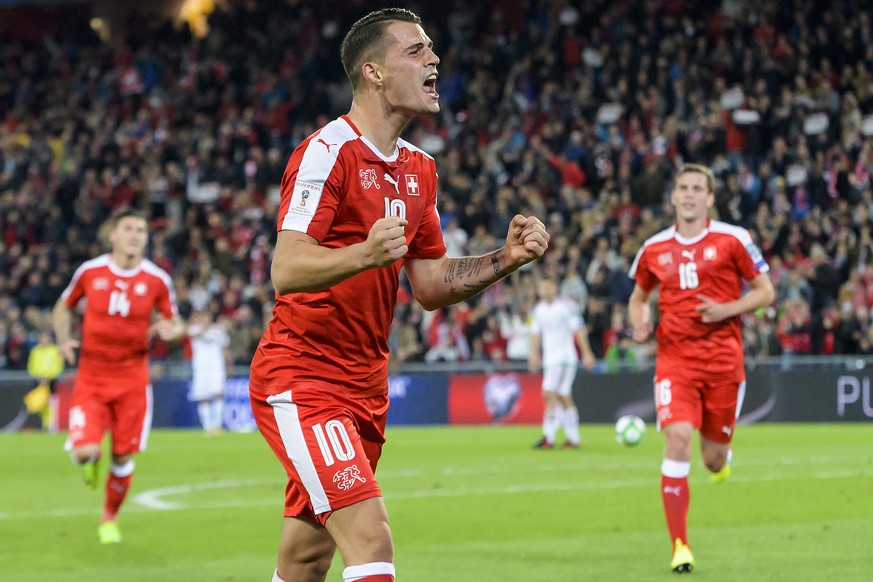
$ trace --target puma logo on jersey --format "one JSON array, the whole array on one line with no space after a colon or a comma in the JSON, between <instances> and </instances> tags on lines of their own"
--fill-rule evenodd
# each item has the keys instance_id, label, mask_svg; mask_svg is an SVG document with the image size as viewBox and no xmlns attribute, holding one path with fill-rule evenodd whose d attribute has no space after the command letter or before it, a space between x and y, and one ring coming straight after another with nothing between
<instances>
[{"instance_id":1,"label":"puma logo on jersey","mask_svg":"<svg viewBox=\"0 0 873 582\"><path fill-rule=\"evenodd\" d=\"M693 263L694 259L695 250L687 251L689 250L682 250L681 253L682 256L688 258L690 262L691 260Z\"/></svg>"},{"instance_id":2,"label":"puma logo on jersey","mask_svg":"<svg viewBox=\"0 0 873 582\"><path fill-rule=\"evenodd\" d=\"M383 178L388 182L394 186L396 192L399 194L399 191L398 182L391 177L388 173L384 173Z\"/></svg>"},{"instance_id":3,"label":"puma logo on jersey","mask_svg":"<svg viewBox=\"0 0 873 582\"><path fill-rule=\"evenodd\" d=\"M334 143L328 143L323 140L324 139L319 138L318 140L317 138L317 142L323 144L326 148L328 153L330 153L330 148L333 146L338 145Z\"/></svg>"}]
</instances>

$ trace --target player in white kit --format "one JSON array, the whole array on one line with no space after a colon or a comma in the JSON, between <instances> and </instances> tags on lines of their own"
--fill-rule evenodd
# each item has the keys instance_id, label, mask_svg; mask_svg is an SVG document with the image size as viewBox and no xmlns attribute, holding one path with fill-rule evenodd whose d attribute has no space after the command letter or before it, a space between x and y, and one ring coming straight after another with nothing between
<instances>
[{"instance_id":1,"label":"player in white kit","mask_svg":"<svg viewBox=\"0 0 873 582\"><path fill-rule=\"evenodd\" d=\"M542 389L545 407L542 429L543 437L533 447L540 449L554 449L558 429L563 429L566 439L563 448L578 448L580 443L578 410L572 397L572 387L577 373L580 351L584 367L590 371L595 366L595 357L588 341L587 329L579 307L572 299L558 296L558 287L556 282L550 279L543 279L538 284L539 301L534 308L531 320L531 347L529 359L529 368L531 372L543 371Z\"/></svg>"},{"instance_id":2,"label":"player in white kit","mask_svg":"<svg viewBox=\"0 0 873 582\"><path fill-rule=\"evenodd\" d=\"M230 340L228 332L222 323L214 321L211 313L203 311L193 313L188 330L192 355L192 383L188 396L189 400L197 402L198 416L202 427L209 434L221 433L223 423L224 390L228 371L232 366L229 348Z\"/></svg>"}]
</instances>

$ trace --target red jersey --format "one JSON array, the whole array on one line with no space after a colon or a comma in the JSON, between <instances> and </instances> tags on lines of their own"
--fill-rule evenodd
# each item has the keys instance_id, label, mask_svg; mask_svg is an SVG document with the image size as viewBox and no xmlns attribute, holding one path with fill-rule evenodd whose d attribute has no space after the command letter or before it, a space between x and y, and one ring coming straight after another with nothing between
<instances>
[{"instance_id":1,"label":"red jersey","mask_svg":"<svg viewBox=\"0 0 873 582\"><path fill-rule=\"evenodd\" d=\"M658 304L660 319L657 330L658 358L673 360L680 359L684 368L710 373L736 372L743 378L743 351L739 316L715 323L704 323L695 309L701 302L697 295L704 295L718 302L733 301L740 297L744 289L744 281L751 281L757 274L769 271L769 266L745 229L712 219L703 233L692 239L683 238L673 226L649 238L637 254L629 273L643 291L650 292L659 285Z\"/></svg>"},{"instance_id":2,"label":"red jersey","mask_svg":"<svg viewBox=\"0 0 873 582\"><path fill-rule=\"evenodd\" d=\"M149 330L155 308L167 319L178 313L171 278L164 270L145 258L135 269L124 270L111 261L109 253L84 263L77 269L70 283L61 295L69 309L73 309L85 298L82 336L78 370L80 376L93 376L114 377L127 376L132 372L148 374Z\"/></svg>"},{"instance_id":3,"label":"red jersey","mask_svg":"<svg viewBox=\"0 0 873 582\"><path fill-rule=\"evenodd\" d=\"M385 158L356 128L346 116L341 116L305 140L293 151L282 179L278 229L304 232L327 248L340 248L365 241L375 221L392 215L407 219L405 232L409 258L439 258L446 253L436 207L437 177L434 158L401 139L393 156ZM294 389L339 390L352 397L363 398L387 393L388 336L395 306L402 259L388 267L365 270L321 292L303 292L277 296L272 318L251 363L251 382L260 391L272 395L287 390L293 383Z\"/></svg>"}]
</instances>

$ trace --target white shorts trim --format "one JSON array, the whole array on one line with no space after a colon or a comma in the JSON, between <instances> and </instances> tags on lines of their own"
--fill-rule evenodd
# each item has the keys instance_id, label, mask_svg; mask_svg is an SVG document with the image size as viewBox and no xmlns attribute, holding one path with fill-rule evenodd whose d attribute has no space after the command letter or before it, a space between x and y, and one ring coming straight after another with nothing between
<instances>
[{"instance_id":1,"label":"white shorts trim","mask_svg":"<svg viewBox=\"0 0 873 582\"><path fill-rule=\"evenodd\" d=\"M319 514L332 510L326 493L321 483L314 463L309 452L299 418L297 405L292 401L291 391L281 393L267 397L266 402L272 406L276 423L285 451L298 473L309 496L314 513Z\"/></svg>"}]
</instances>

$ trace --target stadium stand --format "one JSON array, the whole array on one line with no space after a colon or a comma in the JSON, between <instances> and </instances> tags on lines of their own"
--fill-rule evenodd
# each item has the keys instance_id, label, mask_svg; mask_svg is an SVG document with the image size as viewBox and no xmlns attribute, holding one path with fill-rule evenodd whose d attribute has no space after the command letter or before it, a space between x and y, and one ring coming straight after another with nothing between
<instances>
[{"instance_id":1,"label":"stadium stand","mask_svg":"<svg viewBox=\"0 0 873 582\"><path fill-rule=\"evenodd\" d=\"M559 277L562 292L583 304L597 357L648 358L646 349L628 349L624 309L631 287L626 271L642 241L671 222L671 210L665 202L672 171L681 160L711 164L719 180L718 216L749 228L770 263L779 301L768 310L743 318L749 355L873 353L873 245L871 241L873 146L873 27L870 2L742 1L697 4L680 0L456 3L442 13L420 6L440 56L441 115L412 122L406 136L436 158L441 178L440 211L450 252L475 253L495 247L510 214L521 211L543 216L554 238L544 261L467 303L435 314L426 313L402 292L393 337L397 361L524 359L523 320L534 299L535 280L544 273ZM106 39L86 26L67 26L42 38L4 30L0 53L0 368L22 369L41 329L49 327L49 310L77 266L101 251L100 224L114 210L132 205L148 213L152 232L150 257L172 274L182 310L209 308L231 322L235 363L247 366L273 303L269 275L279 184L287 158L295 145L325 120L346 112L350 92L337 55L338 33L360 15L352 4L226 2L208 17L209 33L201 37L167 19L141 17L124 38ZM173 362L185 357L180 348L155 344L152 357Z\"/></svg>"}]
</instances>

